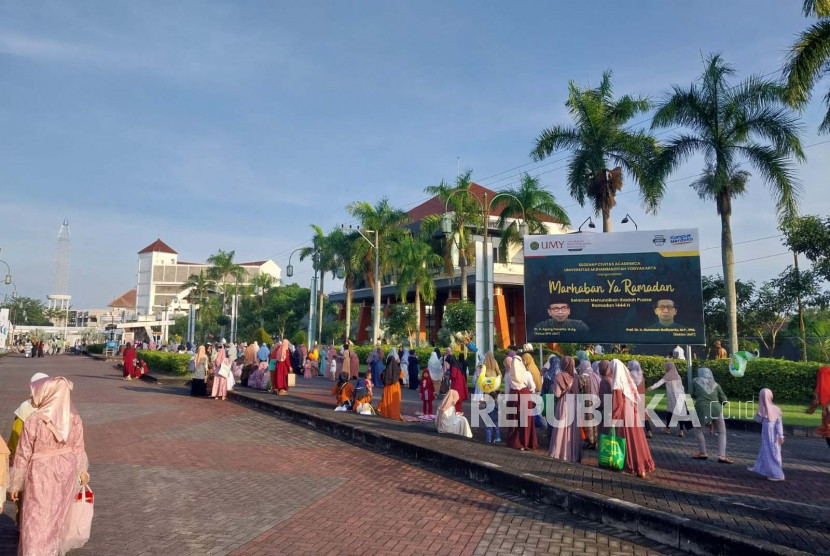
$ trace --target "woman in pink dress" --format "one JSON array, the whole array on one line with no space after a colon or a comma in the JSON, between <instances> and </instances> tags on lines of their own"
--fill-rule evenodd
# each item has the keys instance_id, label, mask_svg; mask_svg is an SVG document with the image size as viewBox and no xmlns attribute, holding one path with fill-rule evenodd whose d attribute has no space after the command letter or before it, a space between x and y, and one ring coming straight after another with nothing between
<instances>
[{"instance_id":1,"label":"woman in pink dress","mask_svg":"<svg viewBox=\"0 0 830 556\"><path fill-rule=\"evenodd\" d=\"M550 457L567 461L580 462L582 454L582 443L581 432L577 415L579 407L578 397L580 386L580 380L576 377L574 360L569 356L564 356L561 361L561 370L554 379L553 392L557 400L555 406L554 415L556 420L551 437L549 452Z\"/></svg>"},{"instance_id":2,"label":"woman in pink dress","mask_svg":"<svg viewBox=\"0 0 830 556\"><path fill-rule=\"evenodd\" d=\"M61 544L70 505L78 492L79 484L85 485L89 482L88 462L84 446L82 421L70 400L71 382L63 377L41 379L30 384L32 404L37 409L26 421L16 450L10 473L10 496L13 502L17 500L20 492L25 492L26 502L21 508L18 555L39 554L64 554Z\"/></svg>"},{"instance_id":3,"label":"woman in pink dress","mask_svg":"<svg viewBox=\"0 0 830 556\"><path fill-rule=\"evenodd\" d=\"M622 436L626 442L625 465L624 470L643 478L656 468L647 442L644 430L644 419L642 415L638 415L643 403L635 383L627 366L619 360L615 359L610 363L613 370L612 393L612 420L622 420L623 424L621 429L617 428L616 432Z\"/></svg>"},{"instance_id":4,"label":"woman in pink dress","mask_svg":"<svg viewBox=\"0 0 830 556\"><path fill-rule=\"evenodd\" d=\"M226 359L225 350L223 346L217 344L217 357L214 364L215 370L211 396L215 399L225 400L227 395L227 378L223 377L219 374L223 364Z\"/></svg>"}]
</instances>

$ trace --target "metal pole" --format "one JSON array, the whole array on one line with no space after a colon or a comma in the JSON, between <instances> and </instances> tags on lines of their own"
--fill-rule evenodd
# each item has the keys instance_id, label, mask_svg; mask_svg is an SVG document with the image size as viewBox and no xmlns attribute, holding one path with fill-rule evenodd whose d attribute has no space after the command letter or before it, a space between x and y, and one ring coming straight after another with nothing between
<instances>
[{"instance_id":1,"label":"metal pole","mask_svg":"<svg viewBox=\"0 0 830 556\"><path fill-rule=\"evenodd\" d=\"M483 202L484 214L484 243L482 252L483 256L483 275L484 281L483 304L483 326L484 338L480 339L484 354L490 351L490 330L489 299L489 288L488 263L489 253L488 242L489 220L489 208L486 190L483 195L484 203Z\"/></svg>"},{"instance_id":2,"label":"metal pole","mask_svg":"<svg viewBox=\"0 0 830 556\"><path fill-rule=\"evenodd\" d=\"M317 282L316 268L312 281L310 296L309 321L308 326L308 335L307 340L308 346L310 349L312 338L314 331L314 322L316 295L316 280Z\"/></svg>"},{"instance_id":3,"label":"metal pole","mask_svg":"<svg viewBox=\"0 0 830 556\"><path fill-rule=\"evenodd\" d=\"M693 377L692 360L692 355L691 346L687 344L686 349L687 377L688 389L687 391L690 393L692 388Z\"/></svg>"},{"instance_id":4,"label":"metal pole","mask_svg":"<svg viewBox=\"0 0 830 556\"><path fill-rule=\"evenodd\" d=\"M378 230L375 230L375 241L374 248L375 252L374 267L374 296L373 341L373 345L377 345L379 338L380 316L381 290L380 286L379 265L379 235Z\"/></svg>"}]
</instances>

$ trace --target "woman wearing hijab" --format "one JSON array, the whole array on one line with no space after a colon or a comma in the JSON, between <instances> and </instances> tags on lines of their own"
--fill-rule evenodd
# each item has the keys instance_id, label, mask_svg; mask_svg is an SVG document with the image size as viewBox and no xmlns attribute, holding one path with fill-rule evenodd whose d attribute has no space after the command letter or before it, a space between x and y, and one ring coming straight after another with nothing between
<instances>
[{"instance_id":1,"label":"woman wearing hijab","mask_svg":"<svg viewBox=\"0 0 830 556\"><path fill-rule=\"evenodd\" d=\"M351 403L354 393L354 387L349 381L349 375L344 372L340 374L337 382L332 389L332 393L336 398L336 407L344 407L351 409L347 404Z\"/></svg>"},{"instance_id":2,"label":"woman wearing hijab","mask_svg":"<svg viewBox=\"0 0 830 556\"><path fill-rule=\"evenodd\" d=\"M666 435L671 433L670 425L674 416L680 417L684 417L688 415L685 399L685 392L682 379L677 370L674 362L670 361L666 361L664 365L666 372L660 380L646 390L650 391L654 390L665 384L666 392L668 413L666 424L664 431ZM688 420L678 421L679 436L684 437L684 429L690 429L691 425Z\"/></svg>"},{"instance_id":3,"label":"woman wearing hijab","mask_svg":"<svg viewBox=\"0 0 830 556\"><path fill-rule=\"evenodd\" d=\"M726 456L726 443L727 439L725 422L722 413L722 404L728 401L720 385L716 383L711 370L702 366L698 371L698 377L693 381L691 394L695 402L695 409L702 425L708 425L716 422L718 429L718 463L733 464L735 462ZM699 451L692 457L696 459L708 459L705 436L701 427L694 430L697 436Z\"/></svg>"},{"instance_id":4,"label":"woman wearing hijab","mask_svg":"<svg viewBox=\"0 0 830 556\"><path fill-rule=\"evenodd\" d=\"M289 359L289 350L290 342L284 338L278 345L274 353L275 365L275 369L272 380L272 391L276 390L277 395L285 395L289 389L288 380L288 376L291 371Z\"/></svg>"},{"instance_id":5,"label":"woman wearing hijab","mask_svg":"<svg viewBox=\"0 0 830 556\"><path fill-rule=\"evenodd\" d=\"M559 357L553 353L549 358L544 368L545 370L542 376L542 385L541 394L549 394L552 390L555 377L561 370L561 365Z\"/></svg>"},{"instance_id":6,"label":"woman wearing hijab","mask_svg":"<svg viewBox=\"0 0 830 556\"><path fill-rule=\"evenodd\" d=\"M228 352L227 356L230 361L234 361L237 359L238 355L237 345L235 343L231 343L228 348Z\"/></svg>"},{"instance_id":7,"label":"woman wearing hijab","mask_svg":"<svg viewBox=\"0 0 830 556\"><path fill-rule=\"evenodd\" d=\"M759 409L754 419L762 424L761 437L761 447L754 465L747 468L748 470L762 475L771 481L781 481L785 479L781 454L781 447L784 442L784 438L782 418L782 411L773 402L773 392L765 387L759 391Z\"/></svg>"},{"instance_id":8,"label":"woman wearing hijab","mask_svg":"<svg viewBox=\"0 0 830 556\"><path fill-rule=\"evenodd\" d=\"M631 376L636 386L642 408L643 408L644 422L646 438L652 438L652 427L648 415L644 410L646 403L646 398L645 394L646 390L641 367L638 361L634 360L630 360L627 364L630 376Z\"/></svg>"},{"instance_id":9,"label":"woman wearing hijab","mask_svg":"<svg viewBox=\"0 0 830 556\"><path fill-rule=\"evenodd\" d=\"M444 373L443 363L441 354L439 348L435 348L433 352L430 355L427 367L430 377L433 382L433 388L436 393L440 392L441 383Z\"/></svg>"},{"instance_id":10,"label":"woman wearing hijab","mask_svg":"<svg viewBox=\"0 0 830 556\"><path fill-rule=\"evenodd\" d=\"M384 354L382 349L378 345L370 354L367 363L371 369L372 373L372 379L374 384L377 385L385 384L382 381L382 375L385 369L384 360ZM392 355L390 351L390 356Z\"/></svg>"},{"instance_id":11,"label":"woman wearing hijab","mask_svg":"<svg viewBox=\"0 0 830 556\"><path fill-rule=\"evenodd\" d=\"M217 350L217 356L214 365L215 370L211 396L212 398L217 399L226 400L228 386L228 382L227 378L220 375L221 366L226 361L225 350L220 347Z\"/></svg>"},{"instance_id":12,"label":"woman wearing hijab","mask_svg":"<svg viewBox=\"0 0 830 556\"><path fill-rule=\"evenodd\" d=\"M487 426L485 433L485 441L488 443L492 442L501 443L500 429L498 425L499 418L498 407L498 402L499 390L496 389L488 393L483 393L483 395L492 398L494 403L493 408L488 415L494 426ZM492 351L488 351L484 358L481 371L489 378L501 377L502 374L496 361ZM478 387L478 380L476 384Z\"/></svg>"},{"instance_id":13,"label":"woman wearing hijab","mask_svg":"<svg viewBox=\"0 0 830 556\"><path fill-rule=\"evenodd\" d=\"M315 350L317 351L318 375L326 377L327 357L327 351L325 346L315 346Z\"/></svg>"},{"instance_id":14,"label":"woman wearing hijab","mask_svg":"<svg viewBox=\"0 0 830 556\"><path fill-rule=\"evenodd\" d=\"M381 401L378 407L378 412L384 417L395 420L401 420L401 394L400 379L401 371L399 363L393 351L386 359L386 364L381 376L383 383L384 389Z\"/></svg>"},{"instance_id":15,"label":"woman wearing hijab","mask_svg":"<svg viewBox=\"0 0 830 556\"><path fill-rule=\"evenodd\" d=\"M466 377L462 371L458 362L454 355L450 354L445 357L445 366L450 377L450 388L458 393L458 398L455 404L455 409L457 413L462 414L463 410L463 401L470 398Z\"/></svg>"},{"instance_id":16,"label":"woman wearing hijab","mask_svg":"<svg viewBox=\"0 0 830 556\"><path fill-rule=\"evenodd\" d=\"M134 368L136 356L136 352L132 344L128 343L126 348L124 351L122 360L124 380L131 381L134 373Z\"/></svg>"},{"instance_id":17,"label":"woman wearing hijab","mask_svg":"<svg viewBox=\"0 0 830 556\"><path fill-rule=\"evenodd\" d=\"M817 382L813 401L806 413L813 414L817 407L822 407L822 423L816 430L817 435L825 438L828 447L830 447L830 367L825 366L818 369Z\"/></svg>"},{"instance_id":18,"label":"woman wearing hijab","mask_svg":"<svg viewBox=\"0 0 830 556\"><path fill-rule=\"evenodd\" d=\"M593 368L589 360L582 360L579 365L578 372L581 394L588 395L599 396L599 392L601 377ZM581 427L587 444L585 449L596 449L598 440L598 425ZM592 411L586 411L583 418L586 422L593 418Z\"/></svg>"},{"instance_id":19,"label":"woman wearing hijab","mask_svg":"<svg viewBox=\"0 0 830 556\"><path fill-rule=\"evenodd\" d=\"M510 351L504 361L505 375L505 394L508 395L506 406L512 408L511 413L515 415L517 420L516 426L511 426L508 432L507 445L511 447L522 451L536 449L538 445L536 436L534 419L531 415L532 403L530 396L533 382L531 377L520 360L516 358L515 351ZM522 414L523 410L525 414L523 419Z\"/></svg>"},{"instance_id":20,"label":"woman wearing hijab","mask_svg":"<svg viewBox=\"0 0 830 556\"><path fill-rule=\"evenodd\" d=\"M641 405L640 395L628 369L619 359L613 359L610 366L613 370L612 387L612 410L611 415L613 420L621 420L623 424L622 429L617 428L615 432L618 436L622 436L626 442L625 465L623 469L642 478L656 469L637 410Z\"/></svg>"},{"instance_id":21,"label":"woman wearing hijab","mask_svg":"<svg viewBox=\"0 0 830 556\"><path fill-rule=\"evenodd\" d=\"M472 433L468 421L463 415L459 415L456 410L456 406L458 403L458 392L455 390L450 390L442 401L438 408L436 419L436 428L439 433L454 434L472 438Z\"/></svg>"},{"instance_id":22,"label":"woman wearing hijab","mask_svg":"<svg viewBox=\"0 0 830 556\"><path fill-rule=\"evenodd\" d=\"M541 374L533 358L532 354L527 351L525 351L522 356L522 361L527 371L531 374L535 388L535 392L539 392L542 393L542 389L543 383Z\"/></svg>"},{"instance_id":23,"label":"woman wearing hijab","mask_svg":"<svg viewBox=\"0 0 830 556\"><path fill-rule=\"evenodd\" d=\"M85 486L89 481L87 457L84 446L82 421L71 402L70 393L73 384L63 377L41 379L30 384L32 405L37 409L25 423L11 468L9 489L11 501L17 501L20 491L25 493L26 501L21 510L18 554L25 555L33 554L56 555L66 552L61 545L70 506L78 492L78 483Z\"/></svg>"},{"instance_id":24,"label":"woman wearing hijab","mask_svg":"<svg viewBox=\"0 0 830 556\"><path fill-rule=\"evenodd\" d=\"M409 387L410 390L418 390L420 385L420 378L421 372L417 355L414 349L408 352L408 363L407 367Z\"/></svg>"},{"instance_id":25,"label":"woman wearing hijab","mask_svg":"<svg viewBox=\"0 0 830 556\"><path fill-rule=\"evenodd\" d=\"M549 452L550 457L567 461L580 462L582 454L582 439L577 417L578 407L579 381L576 375L573 357L563 356L561 363L561 371L554 380L553 393L558 401L555 406L554 414L557 424L552 430Z\"/></svg>"},{"instance_id":26,"label":"woman wearing hijab","mask_svg":"<svg viewBox=\"0 0 830 556\"><path fill-rule=\"evenodd\" d=\"M409 356L410 352L408 348L403 348L402 352L399 355L399 360L401 368L402 373L403 387L410 387L410 377L408 369L409 363Z\"/></svg>"},{"instance_id":27,"label":"woman wearing hijab","mask_svg":"<svg viewBox=\"0 0 830 556\"><path fill-rule=\"evenodd\" d=\"M351 376L356 378L360 373L360 367L359 358L357 353L354 348L354 346L350 346L349 351L349 356L351 371Z\"/></svg>"},{"instance_id":28,"label":"woman wearing hijab","mask_svg":"<svg viewBox=\"0 0 830 556\"><path fill-rule=\"evenodd\" d=\"M346 344L341 347L339 358L338 357L338 362L342 372L346 372L350 374L350 379L354 379L358 377L358 372L356 368L353 372L352 368L351 370L349 348L347 344Z\"/></svg>"},{"instance_id":29,"label":"woman wearing hijab","mask_svg":"<svg viewBox=\"0 0 830 556\"><path fill-rule=\"evenodd\" d=\"M205 379L208 367L208 359L205 346L204 345L200 345L194 358L194 370L192 374L191 387L191 396L205 396L207 395Z\"/></svg>"}]
</instances>

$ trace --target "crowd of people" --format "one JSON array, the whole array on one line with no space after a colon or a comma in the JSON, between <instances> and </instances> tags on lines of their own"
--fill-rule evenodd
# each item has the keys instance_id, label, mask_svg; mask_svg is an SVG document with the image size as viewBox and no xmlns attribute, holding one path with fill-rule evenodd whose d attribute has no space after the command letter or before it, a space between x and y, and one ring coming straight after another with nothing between
<instances>
[{"instance_id":1,"label":"crowd of people","mask_svg":"<svg viewBox=\"0 0 830 556\"><path fill-rule=\"evenodd\" d=\"M64 554L67 550L81 547L87 541L88 533L79 538L77 516L73 511L80 491L89 484L88 462L84 444L83 423L71 400L72 382L64 377L50 377L43 373L36 373L30 380L30 398L22 402L16 410L11 434L7 445L0 438L0 500L5 500L5 490L8 489L9 498L16 503L18 528L20 532L18 554Z\"/></svg>"}]
</instances>

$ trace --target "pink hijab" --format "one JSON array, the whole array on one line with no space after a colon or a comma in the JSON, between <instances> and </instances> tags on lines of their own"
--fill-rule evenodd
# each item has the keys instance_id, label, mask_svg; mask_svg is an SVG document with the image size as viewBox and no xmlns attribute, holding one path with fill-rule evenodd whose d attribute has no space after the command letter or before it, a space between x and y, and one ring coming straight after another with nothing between
<instances>
[{"instance_id":1,"label":"pink hijab","mask_svg":"<svg viewBox=\"0 0 830 556\"><path fill-rule=\"evenodd\" d=\"M70 398L70 393L73 387L73 383L64 377L57 377L53 378L44 378L30 384L33 406L37 409L36 414L47 422L51 431L59 442L67 442L72 427L71 414L73 410Z\"/></svg>"},{"instance_id":2,"label":"pink hijab","mask_svg":"<svg viewBox=\"0 0 830 556\"><path fill-rule=\"evenodd\" d=\"M278 354L277 360L280 362L286 361L289 351L290 343L288 339L283 339L281 345L281 349Z\"/></svg>"},{"instance_id":3,"label":"pink hijab","mask_svg":"<svg viewBox=\"0 0 830 556\"><path fill-rule=\"evenodd\" d=\"M780 408L773 403L773 394L771 390L767 388L760 389L759 398L759 408L757 414L761 418L773 423L777 420L782 418L782 412Z\"/></svg>"},{"instance_id":4,"label":"pink hijab","mask_svg":"<svg viewBox=\"0 0 830 556\"><path fill-rule=\"evenodd\" d=\"M226 358L225 354L225 350L223 346L220 346L217 350L217 356L214 364L215 364L216 368L218 369L222 364Z\"/></svg>"}]
</instances>

